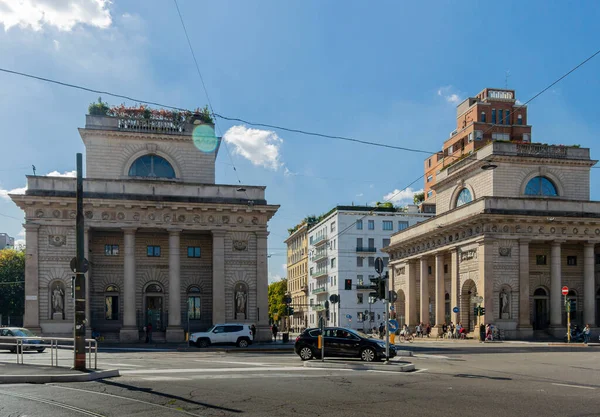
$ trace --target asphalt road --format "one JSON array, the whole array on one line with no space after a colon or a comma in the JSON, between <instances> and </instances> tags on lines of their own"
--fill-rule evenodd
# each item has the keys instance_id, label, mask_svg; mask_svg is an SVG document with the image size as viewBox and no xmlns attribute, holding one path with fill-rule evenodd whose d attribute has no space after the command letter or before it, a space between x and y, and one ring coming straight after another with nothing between
<instances>
[{"instance_id":1,"label":"asphalt road","mask_svg":"<svg viewBox=\"0 0 600 417\"><path fill-rule=\"evenodd\" d=\"M490 345L470 343L435 342L410 344L416 356L411 359L418 371L410 373L304 368L301 361L293 354L242 353L232 354L199 352L112 352L99 354L99 364L102 368L117 367L121 369L122 377L98 382L36 385L0 385L0 417L69 416L225 416L245 415L250 416L382 416L410 414L420 416L600 416L600 348L572 348L509 343ZM50 361L49 354L26 354L25 363ZM14 355L1 352L0 361L14 361ZM72 359L68 352L61 352L61 362Z\"/></svg>"}]
</instances>

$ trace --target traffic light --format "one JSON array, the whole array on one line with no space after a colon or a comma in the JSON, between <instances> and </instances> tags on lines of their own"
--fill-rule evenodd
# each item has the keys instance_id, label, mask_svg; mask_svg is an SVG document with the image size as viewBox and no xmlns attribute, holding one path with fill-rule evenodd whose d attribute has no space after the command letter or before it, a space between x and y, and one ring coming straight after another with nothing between
<instances>
[{"instance_id":1,"label":"traffic light","mask_svg":"<svg viewBox=\"0 0 600 417\"><path fill-rule=\"evenodd\" d=\"M73 276L71 278L71 298L74 299L75 297L75 286L76 278L77 277Z\"/></svg>"},{"instance_id":2,"label":"traffic light","mask_svg":"<svg viewBox=\"0 0 600 417\"><path fill-rule=\"evenodd\" d=\"M352 288L352 279L345 279L345 290L351 290Z\"/></svg>"},{"instance_id":3,"label":"traffic light","mask_svg":"<svg viewBox=\"0 0 600 417\"><path fill-rule=\"evenodd\" d=\"M479 315L481 316L485 315L485 309L484 307L480 307L479 310Z\"/></svg>"},{"instance_id":4,"label":"traffic light","mask_svg":"<svg viewBox=\"0 0 600 417\"><path fill-rule=\"evenodd\" d=\"M474 314L475 316L479 316L479 311L480 307L479 306L475 306L474 309Z\"/></svg>"},{"instance_id":5,"label":"traffic light","mask_svg":"<svg viewBox=\"0 0 600 417\"><path fill-rule=\"evenodd\" d=\"M330 314L329 305L330 307L329 301L325 301L325 311L327 320L331 319L330 318Z\"/></svg>"},{"instance_id":6,"label":"traffic light","mask_svg":"<svg viewBox=\"0 0 600 417\"><path fill-rule=\"evenodd\" d=\"M386 284L385 280L381 279L380 279L378 283L378 287L377 291L378 295L378 298L382 300L385 299L386 293Z\"/></svg>"},{"instance_id":7,"label":"traffic light","mask_svg":"<svg viewBox=\"0 0 600 417\"><path fill-rule=\"evenodd\" d=\"M294 314L294 307L290 306L288 308L288 316L290 316Z\"/></svg>"}]
</instances>

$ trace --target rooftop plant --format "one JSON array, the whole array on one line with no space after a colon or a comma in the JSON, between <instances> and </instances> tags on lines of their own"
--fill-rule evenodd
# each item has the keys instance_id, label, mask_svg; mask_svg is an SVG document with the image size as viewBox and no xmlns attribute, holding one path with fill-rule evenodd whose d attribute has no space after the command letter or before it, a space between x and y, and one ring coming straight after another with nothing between
<instances>
[{"instance_id":1,"label":"rooftop plant","mask_svg":"<svg viewBox=\"0 0 600 417\"><path fill-rule=\"evenodd\" d=\"M93 115L108 116L135 119L148 119L171 121L176 124L198 120L208 124L215 124L208 106L201 109L199 108L193 111L184 111L160 109L153 109L144 104L140 104L136 106L127 106L124 104L110 107L99 98L97 103L91 103L88 108L88 114Z\"/></svg>"}]
</instances>

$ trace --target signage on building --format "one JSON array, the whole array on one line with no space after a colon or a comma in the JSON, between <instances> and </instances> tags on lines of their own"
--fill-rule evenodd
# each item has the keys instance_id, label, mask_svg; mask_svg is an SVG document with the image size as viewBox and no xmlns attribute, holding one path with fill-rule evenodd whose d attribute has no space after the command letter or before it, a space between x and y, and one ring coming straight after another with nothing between
<instances>
[{"instance_id":1,"label":"signage on building","mask_svg":"<svg viewBox=\"0 0 600 417\"><path fill-rule=\"evenodd\" d=\"M476 249L472 249L472 250L465 251L460 253L460 259L462 261L460 262L469 260L474 259L477 257L477 251Z\"/></svg>"},{"instance_id":2,"label":"signage on building","mask_svg":"<svg viewBox=\"0 0 600 417\"><path fill-rule=\"evenodd\" d=\"M488 90L488 98L505 99L513 99L513 92L507 91Z\"/></svg>"}]
</instances>

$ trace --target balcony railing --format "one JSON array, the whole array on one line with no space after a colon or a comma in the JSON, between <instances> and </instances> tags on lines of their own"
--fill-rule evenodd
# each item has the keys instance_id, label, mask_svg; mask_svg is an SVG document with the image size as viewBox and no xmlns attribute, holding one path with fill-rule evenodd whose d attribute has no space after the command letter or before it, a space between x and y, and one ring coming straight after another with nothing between
<instances>
[{"instance_id":1,"label":"balcony railing","mask_svg":"<svg viewBox=\"0 0 600 417\"><path fill-rule=\"evenodd\" d=\"M325 309L326 308L322 305L318 304L317 305L313 305L312 307L314 311L324 311Z\"/></svg>"},{"instance_id":2,"label":"balcony railing","mask_svg":"<svg viewBox=\"0 0 600 417\"><path fill-rule=\"evenodd\" d=\"M326 292L326 288L324 287L320 287L315 289L312 291L312 294L317 294L324 293Z\"/></svg>"},{"instance_id":3,"label":"balcony railing","mask_svg":"<svg viewBox=\"0 0 600 417\"><path fill-rule=\"evenodd\" d=\"M321 236L317 236L313 239L312 244L316 246L321 244L325 242L326 242L327 238L326 236L322 235Z\"/></svg>"},{"instance_id":4,"label":"balcony railing","mask_svg":"<svg viewBox=\"0 0 600 417\"><path fill-rule=\"evenodd\" d=\"M356 247L356 252L360 252L373 253L377 252L377 249L374 247Z\"/></svg>"},{"instance_id":5,"label":"balcony railing","mask_svg":"<svg viewBox=\"0 0 600 417\"><path fill-rule=\"evenodd\" d=\"M311 272L311 277L316 278L317 278L328 275L327 274L327 269L323 269L319 270Z\"/></svg>"},{"instance_id":6,"label":"balcony railing","mask_svg":"<svg viewBox=\"0 0 600 417\"><path fill-rule=\"evenodd\" d=\"M314 258L313 259L314 262L316 262L324 259L327 258L327 253L319 253L321 254L316 254Z\"/></svg>"},{"instance_id":7,"label":"balcony railing","mask_svg":"<svg viewBox=\"0 0 600 417\"><path fill-rule=\"evenodd\" d=\"M542 157L563 158L567 158L567 147L559 146L551 146L539 144L517 144L517 154L525 156L538 156Z\"/></svg>"}]
</instances>

